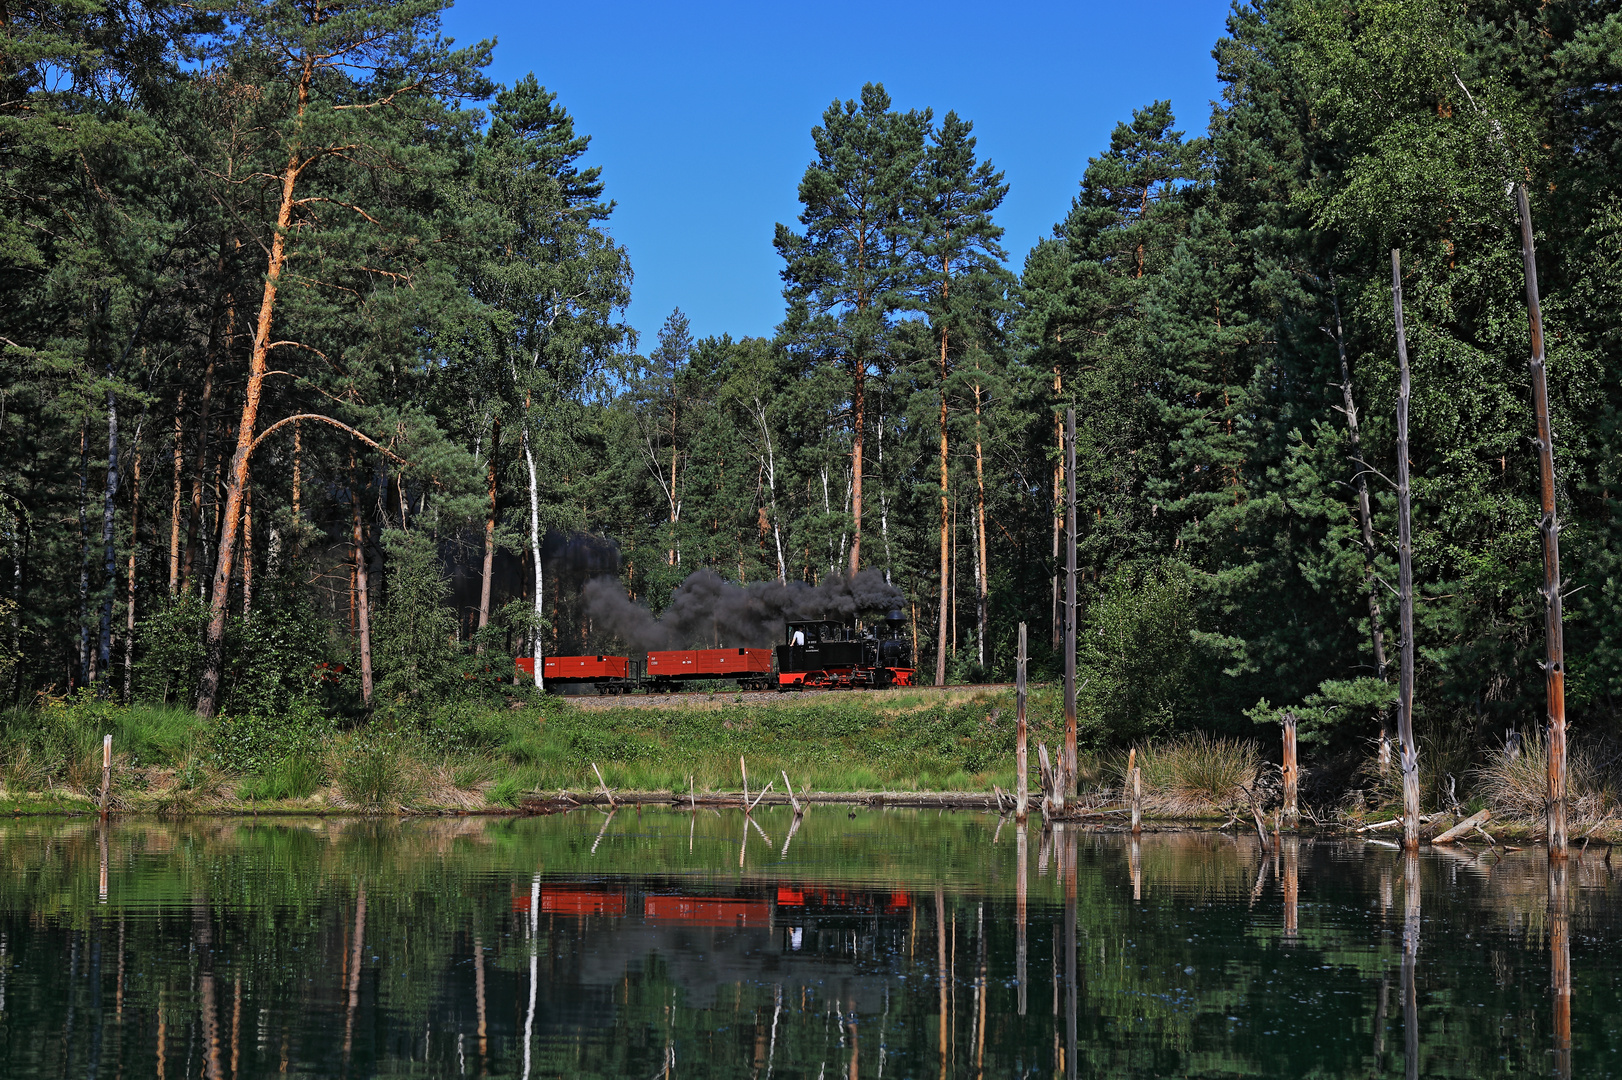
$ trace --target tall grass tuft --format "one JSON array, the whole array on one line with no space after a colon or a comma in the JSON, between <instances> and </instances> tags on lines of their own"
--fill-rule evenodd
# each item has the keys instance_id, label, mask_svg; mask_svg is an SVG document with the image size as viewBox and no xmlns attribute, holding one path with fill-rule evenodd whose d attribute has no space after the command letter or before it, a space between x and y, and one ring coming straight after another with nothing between
<instances>
[{"instance_id":1,"label":"tall grass tuft","mask_svg":"<svg viewBox=\"0 0 1622 1080\"><path fill-rule=\"evenodd\" d=\"M357 809L394 811L416 799L423 788L422 766L403 750L398 738L389 734L373 735L369 733L346 740L330 754L328 772L334 779L344 802Z\"/></svg>"},{"instance_id":2,"label":"tall grass tuft","mask_svg":"<svg viewBox=\"0 0 1622 1080\"><path fill-rule=\"evenodd\" d=\"M1254 741L1192 734L1138 747L1137 764L1141 771L1146 805L1159 812L1181 817L1210 813L1248 800L1244 790L1254 784L1261 766L1260 750ZM1111 771L1122 778L1124 792L1131 779L1125 775L1126 756L1121 755Z\"/></svg>"},{"instance_id":3,"label":"tall grass tuft","mask_svg":"<svg viewBox=\"0 0 1622 1080\"><path fill-rule=\"evenodd\" d=\"M1472 773L1476 794L1485 800L1494 815L1506 818L1538 818L1545 813L1548 783L1546 747L1540 732L1529 732L1523 737L1520 754L1512 757L1506 746L1489 751L1487 762ZM1608 778L1602 774L1585 748L1567 746L1567 791L1569 820L1573 826L1588 826L1605 820L1616 811L1616 797Z\"/></svg>"}]
</instances>

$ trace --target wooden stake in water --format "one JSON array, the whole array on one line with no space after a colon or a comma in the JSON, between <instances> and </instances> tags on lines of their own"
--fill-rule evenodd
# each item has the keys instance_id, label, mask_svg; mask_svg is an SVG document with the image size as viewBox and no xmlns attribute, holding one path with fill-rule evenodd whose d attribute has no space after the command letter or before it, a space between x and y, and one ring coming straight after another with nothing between
<instances>
[{"instance_id":1,"label":"wooden stake in water","mask_svg":"<svg viewBox=\"0 0 1622 1080\"><path fill-rule=\"evenodd\" d=\"M112 734L105 734L103 742L103 759L102 778L99 797L99 808L101 820L105 820L108 815L108 802L110 790L110 784L112 757Z\"/></svg>"},{"instance_id":2,"label":"wooden stake in water","mask_svg":"<svg viewBox=\"0 0 1622 1080\"><path fill-rule=\"evenodd\" d=\"M1023 824L1028 817L1028 736L1027 713L1027 631L1025 622L1020 622L1018 630L1018 648L1015 677L1016 683L1016 822Z\"/></svg>"},{"instance_id":3,"label":"wooden stake in water","mask_svg":"<svg viewBox=\"0 0 1622 1080\"><path fill-rule=\"evenodd\" d=\"M1297 718L1293 712L1287 711L1282 716L1283 738L1282 761L1283 787L1283 818L1286 825L1292 828L1298 823Z\"/></svg>"},{"instance_id":4,"label":"wooden stake in water","mask_svg":"<svg viewBox=\"0 0 1622 1080\"><path fill-rule=\"evenodd\" d=\"M1136 764L1136 748L1130 748L1126 772L1123 780L1130 806L1131 818L1131 831L1135 836L1141 832L1141 786L1138 768Z\"/></svg>"},{"instance_id":5,"label":"wooden stake in water","mask_svg":"<svg viewBox=\"0 0 1622 1080\"><path fill-rule=\"evenodd\" d=\"M602 774L595 761L592 766L599 780L599 783L608 801L611 808L615 808L617 804L612 793L611 789L607 786Z\"/></svg>"},{"instance_id":6,"label":"wooden stake in water","mask_svg":"<svg viewBox=\"0 0 1622 1080\"><path fill-rule=\"evenodd\" d=\"M740 768L742 776L743 791L742 802L744 808L747 812L749 808L749 793L747 777L747 770L743 756L740 755Z\"/></svg>"},{"instance_id":7,"label":"wooden stake in water","mask_svg":"<svg viewBox=\"0 0 1622 1080\"><path fill-rule=\"evenodd\" d=\"M1399 388L1397 400L1397 462L1400 660L1398 717L1404 809L1404 848L1412 852L1418 848L1420 820L1417 748L1413 732L1414 652L1413 590L1408 430L1409 426L1410 375L1402 306L1400 250L1391 251L1394 315L1399 371Z\"/></svg>"},{"instance_id":8,"label":"wooden stake in water","mask_svg":"<svg viewBox=\"0 0 1622 1080\"><path fill-rule=\"evenodd\" d=\"M1076 547L1075 411L1071 407L1067 412L1067 487L1066 491L1067 559L1064 710L1065 714L1065 742L1062 767L1063 771L1056 795L1059 810L1064 809L1066 799L1076 793L1077 753L1076 643L1076 573Z\"/></svg>"},{"instance_id":9,"label":"wooden stake in water","mask_svg":"<svg viewBox=\"0 0 1622 1080\"><path fill-rule=\"evenodd\" d=\"M1564 858L1567 852L1567 827L1566 728L1564 692L1563 620L1558 537L1560 529L1557 512L1544 344L1533 234L1526 187L1520 183L1515 190L1520 223L1531 343L1530 367L1537 434L1534 444L1538 454L1542 514L1539 525L1543 550L1545 577L1543 590L1546 608L1546 659L1544 664L1547 699L1547 779L1546 826L1549 857Z\"/></svg>"}]
</instances>

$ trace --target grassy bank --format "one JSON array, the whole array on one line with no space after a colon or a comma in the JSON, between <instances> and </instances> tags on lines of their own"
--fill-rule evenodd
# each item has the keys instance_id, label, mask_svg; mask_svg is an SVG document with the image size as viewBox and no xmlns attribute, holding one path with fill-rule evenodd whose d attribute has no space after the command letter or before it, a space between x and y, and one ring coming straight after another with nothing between
<instances>
[{"instance_id":1,"label":"grassy bank","mask_svg":"<svg viewBox=\"0 0 1622 1080\"><path fill-rule=\"evenodd\" d=\"M186 710L79 700L8 712L0 723L0 813L88 810L100 781L102 734L115 737L114 806L129 812L226 812L244 810L475 810L511 808L532 797L595 789L594 763L616 791L736 792L741 785L738 758L746 758L754 790L787 772L797 787L823 792L892 791L981 792L1013 783L1014 708L1011 691L966 689L944 692L929 690L793 696L763 704L722 694L616 707L547 698L515 708L448 715L423 723L374 722L349 729L313 712L277 718L229 717L203 722ZM1029 705L1034 739L1062 740L1058 695L1042 688Z\"/></svg>"},{"instance_id":2,"label":"grassy bank","mask_svg":"<svg viewBox=\"0 0 1622 1080\"><path fill-rule=\"evenodd\" d=\"M780 793L785 771L798 789L824 793L981 793L1013 787L1014 700L1008 689L968 687L743 698L729 693L629 702L544 698L506 708L451 712L423 721L343 725L315 711L295 711L281 717L236 716L203 722L187 710L141 705L123 707L86 698L0 713L0 813L90 812L100 780L102 735L114 736L113 808L134 813L500 811L516 809L526 800L597 790L596 766L615 792L705 794L740 791L739 757L747 760L752 791L770 781ZM1156 740L1138 748L1148 818L1218 818L1237 811L1248 823L1250 791L1267 803L1277 792L1276 750L1256 740L1192 735ZM1541 832L1542 747L1530 739L1519 756L1495 753L1460 777L1458 810L1491 809L1495 836L1524 838ZM1391 779L1364 774L1319 787L1311 812L1319 821L1359 824L1391 816L1399 793ZM1573 836L1614 837L1615 785L1605 770L1577 752L1571 768ZM1080 786L1089 803L1109 803L1120 792L1127 754L1119 749L1081 755ZM1034 788L1036 743L1062 743L1061 700L1056 688L1037 687L1029 700ZM1431 798L1427 812L1456 809Z\"/></svg>"}]
</instances>

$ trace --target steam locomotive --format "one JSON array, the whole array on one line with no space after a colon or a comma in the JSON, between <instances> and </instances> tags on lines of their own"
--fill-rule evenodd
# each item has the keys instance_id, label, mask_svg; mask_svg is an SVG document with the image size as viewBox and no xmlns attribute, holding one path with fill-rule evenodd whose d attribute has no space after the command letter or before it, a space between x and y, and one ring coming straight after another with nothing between
<instances>
[{"instance_id":1,"label":"steam locomotive","mask_svg":"<svg viewBox=\"0 0 1622 1080\"><path fill-rule=\"evenodd\" d=\"M773 686L780 692L814 689L878 688L914 685L913 646L900 611L892 611L884 621L864 626L853 619L786 622L784 642L773 648L735 648L649 651L641 663L628 656L548 656L543 658L543 682L550 691L569 687L594 688L599 694L670 693L686 683L705 681L733 681L740 690L764 690ZM519 669L533 679L535 659L527 657L516 660Z\"/></svg>"}]
</instances>

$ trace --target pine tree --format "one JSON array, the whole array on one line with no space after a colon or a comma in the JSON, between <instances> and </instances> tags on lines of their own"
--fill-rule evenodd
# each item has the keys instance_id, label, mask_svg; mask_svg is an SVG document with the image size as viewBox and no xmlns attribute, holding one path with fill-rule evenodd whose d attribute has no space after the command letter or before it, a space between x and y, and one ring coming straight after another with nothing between
<instances>
[{"instance_id":1,"label":"pine tree","mask_svg":"<svg viewBox=\"0 0 1622 1080\"><path fill-rule=\"evenodd\" d=\"M816 361L846 371L850 376L849 423L852 432L848 572L854 575L860 567L868 378L891 362L894 315L915 305L916 274L907 254L914 233L919 176L930 112L894 112L882 85L866 84L859 101L833 102L811 134L817 155L800 182L802 235L779 223L774 245L786 264L783 275L789 312L779 332L784 341Z\"/></svg>"}]
</instances>

